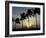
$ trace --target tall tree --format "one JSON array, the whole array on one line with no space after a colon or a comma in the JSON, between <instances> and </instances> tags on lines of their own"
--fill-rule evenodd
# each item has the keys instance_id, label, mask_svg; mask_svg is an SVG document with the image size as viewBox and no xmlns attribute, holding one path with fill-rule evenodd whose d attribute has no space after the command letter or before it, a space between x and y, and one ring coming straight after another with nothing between
<instances>
[{"instance_id":1,"label":"tall tree","mask_svg":"<svg viewBox=\"0 0 46 38\"><path fill-rule=\"evenodd\" d=\"M22 30L23 28L23 21L26 17L24 12L20 14L21 18L20 19L22 22Z\"/></svg>"},{"instance_id":2,"label":"tall tree","mask_svg":"<svg viewBox=\"0 0 46 38\"><path fill-rule=\"evenodd\" d=\"M31 18L32 13L31 9L28 9L27 12L26 16L28 19L28 26L29 24L29 15Z\"/></svg>"},{"instance_id":3,"label":"tall tree","mask_svg":"<svg viewBox=\"0 0 46 38\"><path fill-rule=\"evenodd\" d=\"M15 19L15 25L16 25L16 23L20 24L20 19L18 18ZM16 26L15 26L16 27Z\"/></svg>"},{"instance_id":4,"label":"tall tree","mask_svg":"<svg viewBox=\"0 0 46 38\"><path fill-rule=\"evenodd\" d=\"M37 26L37 15L35 14L39 14L40 16L40 8L35 8L34 13L36 16L36 28Z\"/></svg>"}]
</instances>

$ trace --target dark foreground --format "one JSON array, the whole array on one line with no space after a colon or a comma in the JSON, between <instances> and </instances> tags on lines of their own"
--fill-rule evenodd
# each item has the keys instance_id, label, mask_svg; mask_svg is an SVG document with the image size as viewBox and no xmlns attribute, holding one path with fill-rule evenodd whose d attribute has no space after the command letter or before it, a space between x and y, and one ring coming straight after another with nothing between
<instances>
[{"instance_id":1,"label":"dark foreground","mask_svg":"<svg viewBox=\"0 0 46 38\"><path fill-rule=\"evenodd\" d=\"M30 29L12 29L12 31L22 31L33 30L40 30L40 28L32 28Z\"/></svg>"}]
</instances>

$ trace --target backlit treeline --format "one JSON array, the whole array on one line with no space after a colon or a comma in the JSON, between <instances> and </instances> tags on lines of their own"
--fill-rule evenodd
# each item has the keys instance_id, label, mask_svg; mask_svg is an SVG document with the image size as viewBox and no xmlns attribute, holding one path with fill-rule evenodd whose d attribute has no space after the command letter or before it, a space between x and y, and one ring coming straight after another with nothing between
<instances>
[{"instance_id":1,"label":"backlit treeline","mask_svg":"<svg viewBox=\"0 0 46 38\"><path fill-rule=\"evenodd\" d=\"M33 9L28 9L26 14L25 12L24 12L20 14L20 18L17 17L15 20L13 17L12 18L13 23L15 21L15 25L17 22L19 25L21 20L22 22L22 29L23 27L23 20L27 18L28 18L28 26L29 24L29 17L34 16L32 17L36 16L36 27L37 25L37 18L36 14L39 14L40 16L40 8L31 8Z\"/></svg>"}]
</instances>

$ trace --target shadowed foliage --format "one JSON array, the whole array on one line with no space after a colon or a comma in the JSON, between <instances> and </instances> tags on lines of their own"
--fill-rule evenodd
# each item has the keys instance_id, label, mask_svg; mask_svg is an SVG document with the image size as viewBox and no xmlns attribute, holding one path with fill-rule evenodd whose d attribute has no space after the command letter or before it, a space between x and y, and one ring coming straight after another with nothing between
<instances>
[{"instance_id":1,"label":"shadowed foliage","mask_svg":"<svg viewBox=\"0 0 46 38\"><path fill-rule=\"evenodd\" d=\"M31 9L28 9L27 12L26 16L28 19L28 26L29 24L29 15L31 18L32 13Z\"/></svg>"},{"instance_id":2,"label":"shadowed foliage","mask_svg":"<svg viewBox=\"0 0 46 38\"><path fill-rule=\"evenodd\" d=\"M21 18L21 20L24 20L26 17L24 12L20 14Z\"/></svg>"},{"instance_id":3,"label":"shadowed foliage","mask_svg":"<svg viewBox=\"0 0 46 38\"><path fill-rule=\"evenodd\" d=\"M37 25L37 17L36 13L40 15L40 8L35 8L34 13L36 16L36 27Z\"/></svg>"},{"instance_id":4,"label":"shadowed foliage","mask_svg":"<svg viewBox=\"0 0 46 38\"><path fill-rule=\"evenodd\" d=\"M20 19L22 22L22 29L23 27L23 20L26 19L25 13L24 12L20 14L21 18Z\"/></svg>"},{"instance_id":5,"label":"shadowed foliage","mask_svg":"<svg viewBox=\"0 0 46 38\"><path fill-rule=\"evenodd\" d=\"M32 13L31 9L28 9L27 12L26 16L28 17L32 15Z\"/></svg>"},{"instance_id":6,"label":"shadowed foliage","mask_svg":"<svg viewBox=\"0 0 46 38\"><path fill-rule=\"evenodd\" d=\"M20 22L19 18L16 18L15 22L20 24Z\"/></svg>"},{"instance_id":7,"label":"shadowed foliage","mask_svg":"<svg viewBox=\"0 0 46 38\"><path fill-rule=\"evenodd\" d=\"M35 8L34 13L34 14L38 13L40 16L40 8Z\"/></svg>"}]
</instances>

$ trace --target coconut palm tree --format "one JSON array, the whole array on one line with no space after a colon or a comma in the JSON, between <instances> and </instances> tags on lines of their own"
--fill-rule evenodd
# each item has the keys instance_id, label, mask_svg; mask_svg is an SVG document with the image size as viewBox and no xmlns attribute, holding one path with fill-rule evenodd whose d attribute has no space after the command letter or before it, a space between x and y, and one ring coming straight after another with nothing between
<instances>
[{"instance_id":1,"label":"coconut palm tree","mask_svg":"<svg viewBox=\"0 0 46 38\"><path fill-rule=\"evenodd\" d=\"M18 18L15 19L15 25L16 25L16 23L20 24L20 19ZM16 26L15 26L16 27Z\"/></svg>"},{"instance_id":2,"label":"coconut palm tree","mask_svg":"<svg viewBox=\"0 0 46 38\"><path fill-rule=\"evenodd\" d=\"M37 17L36 13L40 15L40 8L35 8L34 13L36 16L36 28L37 26Z\"/></svg>"},{"instance_id":3,"label":"coconut palm tree","mask_svg":"<svg viewBox=\"0 0 46 38\"><path fill-rule=\"evenodd\" d=\"M20 19L18 18L16 18L15 22L19 24L20 24Z\"/></svg>"},{"instance_id":4,"label":"coconut palm tree","mask_svg":"<svg viewBox=\"0 0 46 38\"><path fill-rule=\"evenodd\" d=\"M22 30L23 28L23 21L26 17L24 12L20 14L21 18L20 19L22 22Z\"/></svg>"},{"instance_id":5,"label":"coconut palm tree","mask_svg":"<svg viewBox=\"0 0 46 38\"><path fill-rule=\"evenodd\" d=\"M31 9L28 9L27 12L26 16L28 19L28 26L29 24L29 15L31 18L32 13Z\"/></svg>"}]
</instances>

